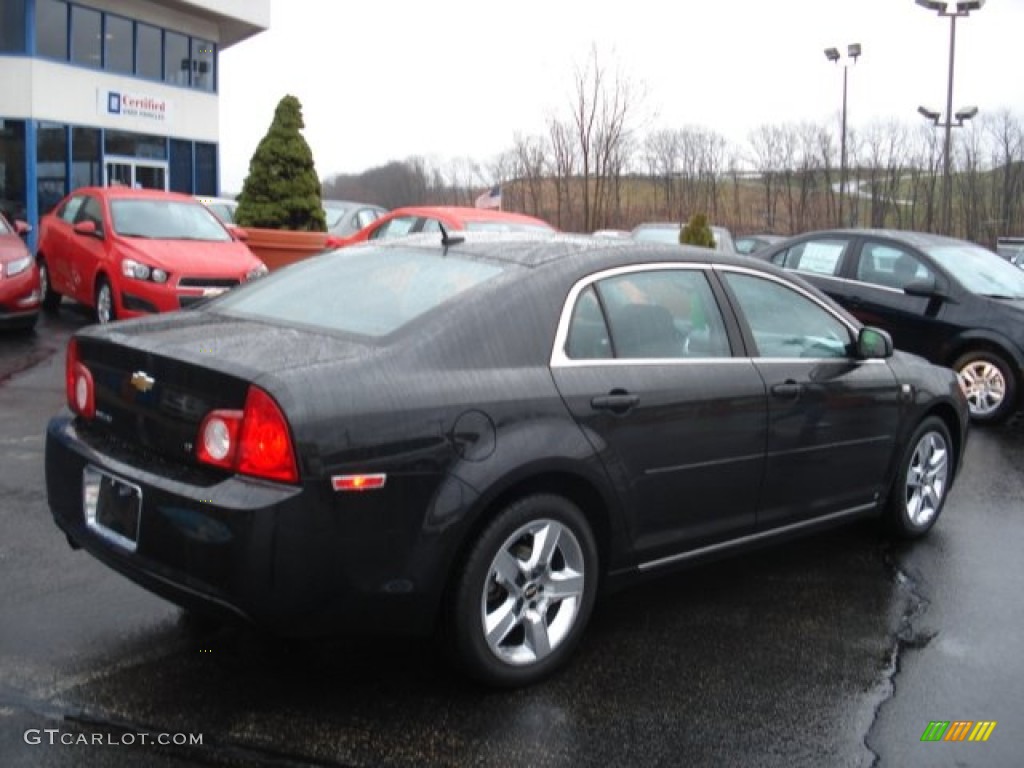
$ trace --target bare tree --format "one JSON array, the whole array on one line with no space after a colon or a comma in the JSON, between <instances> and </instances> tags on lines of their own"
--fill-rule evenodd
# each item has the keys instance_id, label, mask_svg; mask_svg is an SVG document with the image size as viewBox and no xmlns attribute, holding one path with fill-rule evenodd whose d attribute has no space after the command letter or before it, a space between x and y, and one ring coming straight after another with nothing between
<instances>
[{"instance_id":1,"label":"bare tree","mask_svg":"<svg viewBox=\"0 0 1024 768\"><path fill-rule=\"evenodd\" d=\"M556 225L559 229L565 229L567 219L571 215L572 201L571 191L573 178L576 172L578 158L571 124L552 117L548 122L549 139L552 152L553 168L555 173Z\"/></svg>"}]
</instances>

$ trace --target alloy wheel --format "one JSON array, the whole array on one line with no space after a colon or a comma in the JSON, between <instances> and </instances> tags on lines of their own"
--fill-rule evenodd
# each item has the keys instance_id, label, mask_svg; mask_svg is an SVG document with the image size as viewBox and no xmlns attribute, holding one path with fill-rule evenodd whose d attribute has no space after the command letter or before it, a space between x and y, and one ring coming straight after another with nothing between
<instances>
[{"instance_id":1,"label":"alloy wheel","mask_svg":"<svg viewBox=\"0 0 1024 768\"><path fill-rule=\"evenodd\" d=\"M949 447L944 436L935 430L924 433L916 445L906 474L905 495L907 516L912 524L919 527L927 526L938 514L948 487L950 462L949 457Z\"/></svg>"},{"instance_id":2,"label":"alloy wheel","mask_svg":"<svg viewBox=\"0 0 1024 768\"><path fill-rule=\"evenodd\" d=\"M1007 387L1005 376L1000 368L988 360L979 359L970 362L959 369L958 374L960 385L968 402L971 415L975 417L984 417L989 416L998 410L1005 400Z\"/></svg>"}]
</instances>

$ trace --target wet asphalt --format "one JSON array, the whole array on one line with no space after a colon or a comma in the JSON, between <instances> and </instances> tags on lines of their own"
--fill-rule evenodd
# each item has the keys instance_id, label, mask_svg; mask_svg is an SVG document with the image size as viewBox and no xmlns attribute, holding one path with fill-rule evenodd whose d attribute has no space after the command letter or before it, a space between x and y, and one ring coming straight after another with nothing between
<instances>
[{"instance_id":1,"label":"wet asphalt","mask_svg":"<svg viewBox=\"0 0 1024 768\"><path fill-rule=\"evenodd\" d=\"M433 643L418 639L279 641L245 629L199 623L80 552L72 551L48 515L43 484L43 434L47 420L63 403L63 355L66 339L87 320L66 305L56 317L44 317L34 335L0 335L0 766L266 765L383 766L1016 766L1024 764L1024 564L1024 420L971 433L966 466L934 532L913 546L891 544L868 522L677 573L606 597L600 603L580 651L565 672L529 690L496 693L468 683L446 666ZM931 720L997 721L986 743L920 741Z\"/></svg>"}]
</instances>

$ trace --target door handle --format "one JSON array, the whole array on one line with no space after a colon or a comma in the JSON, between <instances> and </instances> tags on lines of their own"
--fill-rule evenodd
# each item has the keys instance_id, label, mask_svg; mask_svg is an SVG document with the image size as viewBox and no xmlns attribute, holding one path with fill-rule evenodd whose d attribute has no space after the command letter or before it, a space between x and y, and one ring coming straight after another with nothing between
<instances>
[{"instance_id":1,"label":"door handle","mask_svg":"<svg viewBox=\"0 0 1024 768\"><path fill-rule=\"evenodd\" d=\"M607 410L617 414L625 414L635 406L639 401L639 397L635 394L631 394L623 390L614 390L607 395L593 397L591 401L591 407L596 410Z\"/></svg>"},{"instance_id":2,"label":"door handle","mask_svg":"<svg viewBox=\"0 0 1024 768\"><path fill-rule=\"evenodd\" d=\"M797 399L800 395L803 389L803 385L791 380L785 382L776 384L771 387L771 393L776 397L788 399Z\"/></svg>"}]
</instances>

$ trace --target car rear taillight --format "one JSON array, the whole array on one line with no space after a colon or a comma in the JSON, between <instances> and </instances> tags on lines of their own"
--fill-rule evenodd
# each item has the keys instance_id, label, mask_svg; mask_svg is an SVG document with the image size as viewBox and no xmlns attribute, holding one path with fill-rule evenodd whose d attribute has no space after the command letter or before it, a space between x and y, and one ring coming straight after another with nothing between
<instances>
[{"instance_id":1,"label":"car rear taillight","mask_svg":"<svg viewBox=\"0 0 1024 768\"><path fill-rule=\"evenodd\" d=\"M80 360L77 340L73 338L68 343L66 359L66 394L68 404L71 410L87 419L93 419L95 415L95 391L93 377L89 370Z\"/></svg>"},{"instance_id":2,"label":"car rear taillight","mask_svg":"<svg viewBox=\"0 0 1024 768\"><path fill-rule=\"evenodd\" d=\"M278 405L268 394L258 387L250 385L243 410L216 410L209 413L201 423L197 445L197 458L201 462L258 477L289 482L297 482L298 476L293 447L288 425Z\"/></svg>"}]
</instances>

